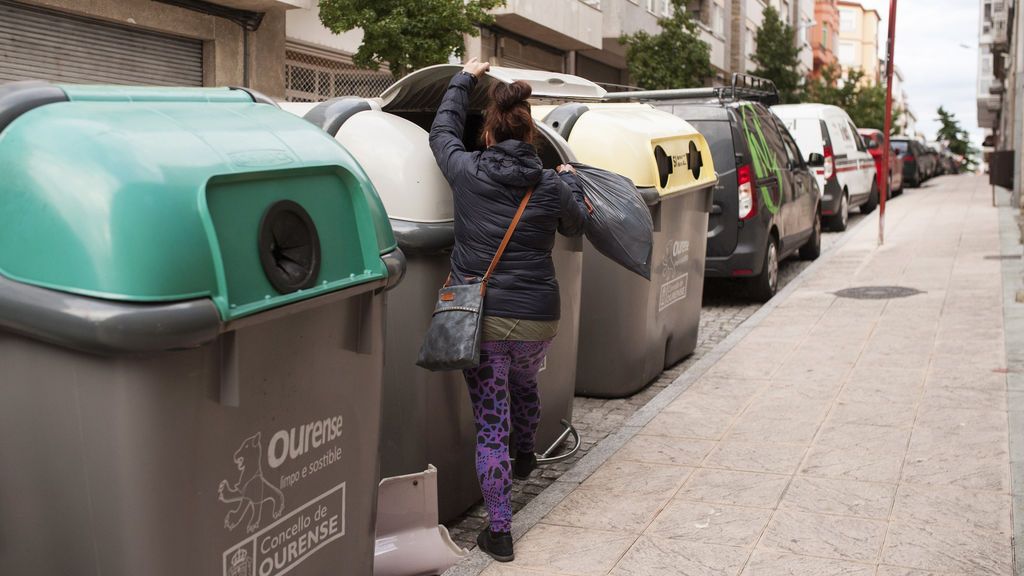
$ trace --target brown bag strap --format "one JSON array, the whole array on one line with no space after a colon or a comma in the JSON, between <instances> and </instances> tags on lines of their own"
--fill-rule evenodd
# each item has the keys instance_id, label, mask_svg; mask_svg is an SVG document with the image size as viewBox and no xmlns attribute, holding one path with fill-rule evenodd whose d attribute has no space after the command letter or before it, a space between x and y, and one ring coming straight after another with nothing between
<instances>
[{"instance_id":1,"label":"brown bag strap","mask_svg":"<svg viewBox=\"0 0 1024 576\"><path fill-rule=\"evenodd\" d=\"M503 239L484 276L481 286L481 295L485 291L487 282L503 254L519 222L534 191L532 186L525 194L511 223L505 234Z\"/></svg>"}]
</instances>

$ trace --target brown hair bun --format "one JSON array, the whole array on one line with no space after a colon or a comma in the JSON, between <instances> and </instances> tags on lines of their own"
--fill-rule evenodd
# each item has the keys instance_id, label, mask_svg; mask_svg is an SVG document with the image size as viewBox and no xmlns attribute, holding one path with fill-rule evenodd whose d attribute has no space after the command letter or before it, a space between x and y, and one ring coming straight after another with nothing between
<instances>
[{"instance_id":1,"label":"brown hair bun","mask_svg":"<svg viewBox=\"0 0 1024 576\"><path fill-rule=\"evenodd\" d=\"M532 94L532 87L524 81L517 81L510 84L495 82L489 90L490 103L485 113L485 119L482 136L490 135L495 143L511 139L520 140L531 144L535 142L536 129L531 114L531 110L528 100Z\"/></svg>"},{"instance_id":2,"label":"brown hair bun","mask_svg":"<svg viewBox=\"0 0 1024 576\"><path fill-rule=\"evenodd\" d=\"M532 87L524 81L516 81L510 84L500 83L502 82L495 83L491 91L491 97L497 108L504 111L508 111L527 102L532 94Z\"/></svg>"}]
</instances>

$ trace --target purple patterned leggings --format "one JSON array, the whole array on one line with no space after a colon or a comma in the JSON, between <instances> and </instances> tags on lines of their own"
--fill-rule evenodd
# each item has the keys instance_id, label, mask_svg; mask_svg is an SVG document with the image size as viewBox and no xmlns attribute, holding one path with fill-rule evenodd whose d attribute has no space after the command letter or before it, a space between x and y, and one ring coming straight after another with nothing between
<instances>
[{"instance_id":1,"label":"purple patterned leggings","mask_svg":"<svg viewBox=\"0 0 1024 576\"><path fill-rule=\"evenodd\" d=\"M480 366L464 371L473 407L477 432L476 447L476 470L490 519L490 529L494 532L510 532L512 515L511 502L512 475L509 448L510 427L515 429L516 451L534 452L535 435L540 418L540 400L538 391L537 376L551 341L501 341L482 342Z\"/></svg>"}]
</instances>

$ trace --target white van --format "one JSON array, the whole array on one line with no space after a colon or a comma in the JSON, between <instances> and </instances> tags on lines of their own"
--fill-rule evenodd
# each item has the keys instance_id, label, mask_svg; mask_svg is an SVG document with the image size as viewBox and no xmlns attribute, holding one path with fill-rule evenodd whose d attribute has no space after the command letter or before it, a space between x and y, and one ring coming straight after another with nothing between
<instances>
[{"instance_id":1,"label":"white van","mask_svg":"<svg viewBox=\"0 0 1024 576\"><path fill-rule=\"evenodd\" d=\"M879 193L877 185L875 162L850 118L844 110L836 106L820 104L775 105L770 109L782 120L796 141L802 154L807 158L813 153L821 154L824 159L824 165L814 166L814 172L822 193L821 211L824 222L831 230L846 230L850 208L860 206L861 213L870 213L878 205Z\"/></svg>"}]
</instances>

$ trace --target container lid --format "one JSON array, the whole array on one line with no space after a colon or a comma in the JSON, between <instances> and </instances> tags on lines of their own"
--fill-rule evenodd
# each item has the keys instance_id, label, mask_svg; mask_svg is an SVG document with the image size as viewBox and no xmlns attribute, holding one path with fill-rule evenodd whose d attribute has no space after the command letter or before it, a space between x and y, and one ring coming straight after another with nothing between
<instances>
[{"instance_id":1,"label":"container lid","mask_svg":"<svg viewBox=\"0 0 1024 576\"><path fill-rule=\"evenodd\" d=\"M687 122L672 114L641 103L588 103L584 106L569 104L561 106L534 106L532 110L535 119L541 120L550 125L557 122L573 151L580 162L621 174L631 179L640 188L654 188L663 197L712 186L717 180L711 153L705 138Z\"/></svg>"},{"instance_id":2,"label":"container lid","mask_svg":"<svg viewBox=\"0 0 1024 576\"><path fill-rule=\"evenodd\" d=\"M521 79L531 85L534 98L586 100L600 100L607 92L595 83L577 76L543 71L498 67L491 67L489 71L481 80L481 86L471 94L470 110L483 110L487 105L488 88L492 82L511 83ZM463 69L461 65L444 64L421 69L398 80L381 95L383 109L390 112L407 111L434 111L440 104L444 93L453 76Z\"/></svg>"},{"instance_id":3,"label":"container lid","mask_svg":"<svg viewBox=\"0 0 1024 576\"><path fill-rule=\"evenodd\" d=\"M68 100L36 107L19 115L2 130L0 154L0 274L10 280L69 293L121 302L165 303L210 297L224 321L388 277L381 255L395 250L395 242L380 200L359 164L325 132L271 105L255 103L251 94L241 90L61 86Z\"/></svg>"},{"instance_id":4,"label":"container lid","mask_svg":"<svg viewBox=\"0 0 1024 576\"><path fill-rule=\"evenodd\" d=\"M393 114L370 110L360 112L347 119L338 130L336 138L358 161L371 179L390 218L411 222L438 223L452 221L454 209L451 189L440 170L429 146L428 133L416 124Z\"/></svg>"}]
</instances>

